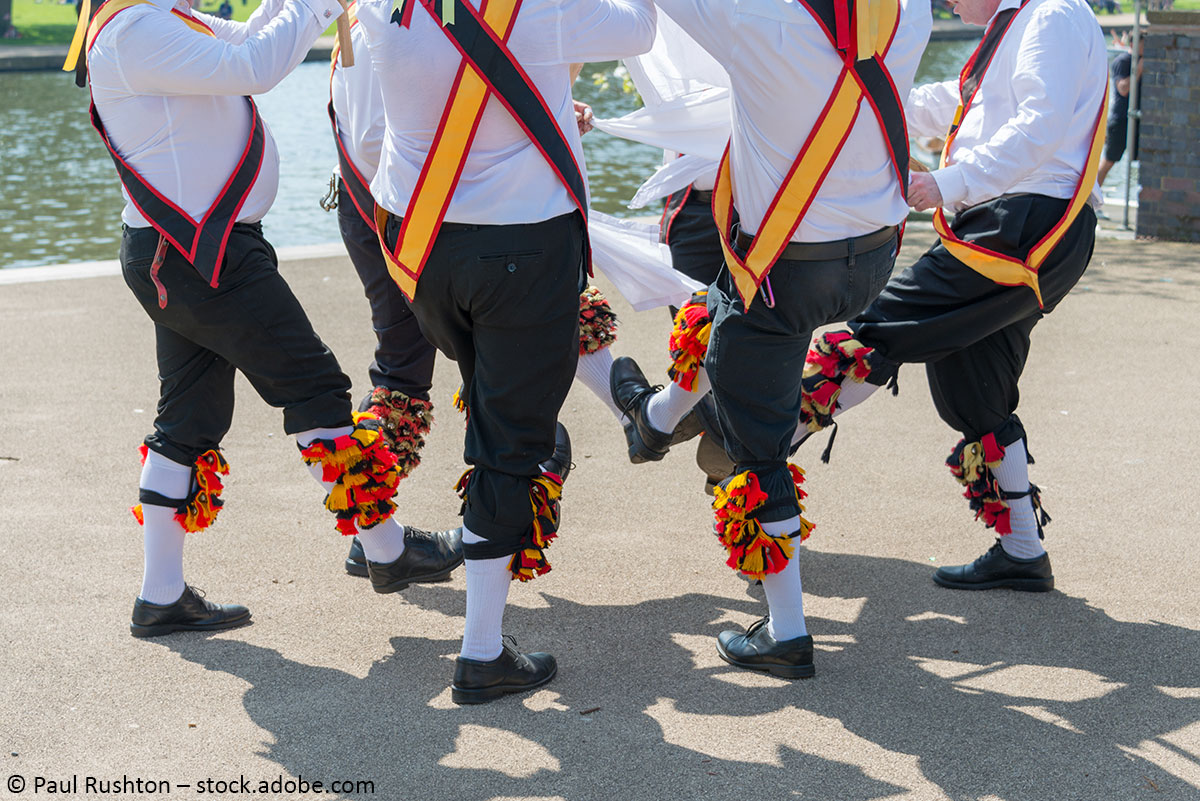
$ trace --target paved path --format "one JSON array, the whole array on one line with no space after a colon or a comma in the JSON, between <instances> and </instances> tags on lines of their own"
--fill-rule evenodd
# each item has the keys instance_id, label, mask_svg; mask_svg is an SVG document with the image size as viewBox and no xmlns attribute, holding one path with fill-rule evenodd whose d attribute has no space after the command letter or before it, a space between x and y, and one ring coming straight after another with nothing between
<instances>
[{"instance_id":1,"label":"paved path","mask_svg":"<svg viewBox=\"0 0 1200 801\"><path fill-rule=\"evenodd\" d=\"M134 447L149 429L156 391L150 324L116 276L0 285L0 644L0 785L53 778L93 777L164 779L180 797L205 778L373 780L375 793L350 792L354 799L720 799L1077 801L1196 798L1200 782L1200 582L1195 542L1200 506L1192 472L1200 446L1197 419L1200 280L1194 247L1104 240L1078 290L1036 330L1021 409L1053 522L1048 531L1059 588L1046 596L947 592L928 580L935 566L970 560L990 544L941 463L956 437L936 419L919 366L902 370L899 397L877 397L845 418L831 466L817 460L823 441L801 451L817 531L800 553L809 622L818 646L816 679L793 683L729 669L713 653L714 634L763 613L761 595L724 568L690 443L656 465L630 466L617 423L585 389L574 389L561 415L576 442L562 537L551 551L553 573L513 589L505 626L524 646L556 653L561 674L543 691L477 708L455 708L446 691L464 612L464 579L381 597L341 571L345 548L280 421L239 379L237 419L225 445L233 469L220 524L189 541L187 575L216 599L244 602L254 610L253 626L217 635L134 641L125 629L141 572L140 536L129 514L139 471ZM344 256L286 262L282 270L362 392L371 340L366 303ZM453 364L439 360L434 389L438 417L419 470L400 487L401 517L422 527L454 525L463 423L448 402L457 380ZM661 372L666 313L633 313L618 300L623 326L616 349ZM911 226L902 262L929 242L930 233Z\"/></svg>"}]
</instances>

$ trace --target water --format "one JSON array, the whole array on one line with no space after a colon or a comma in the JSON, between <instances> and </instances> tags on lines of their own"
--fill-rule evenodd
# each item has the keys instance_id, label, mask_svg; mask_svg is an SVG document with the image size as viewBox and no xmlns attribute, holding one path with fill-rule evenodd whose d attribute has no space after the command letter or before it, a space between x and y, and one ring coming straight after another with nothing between
<instances>
[{"instance_id":1,"label":"water","mask_svg":"<svg viewBox=\"0 0 1200 801\"><path fill-rule=\"evenodd\" d=\"M87 120L88 92L74 86L71 76L58 72L0 73L0 133L4 160L0 200L0 269L116 258L119 242L122 201L112 161ZM279 190L274 206L263 222L267 237L279 247L340 241L335 214L323 212L316 201L324 194L336 158L326 111L328 96L328 66L322 62L303 63L275 89L257 99L282 154ZM630 211L624 207L634 190L661 162L661 151L595 132L583 138L595 208L619 216L647 213ZM593 105L598 116L618 116L638 107L637 97L622 91L620 80L609 81L607 88L592 85L590 75L610 72L615 64L588 65L576 86L576 98ZM918 82L953 78L974 47L972 42L933 42L927 51L918 74ZM1109 195L1123 198L1124 164L1115 167L1107 185Z\"/></svg>"}]
</instances>

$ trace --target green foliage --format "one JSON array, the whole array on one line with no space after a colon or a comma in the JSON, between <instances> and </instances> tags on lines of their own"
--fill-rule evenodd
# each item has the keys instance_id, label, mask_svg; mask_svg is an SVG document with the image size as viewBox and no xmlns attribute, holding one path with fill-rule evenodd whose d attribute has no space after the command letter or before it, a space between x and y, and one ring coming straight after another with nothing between
<instances>
[{"instance_id":1,"label":"green foliage","mask_svg":"<svg viewBox=\"0 0 1200 801\"><path fill-rule=\"evenodd\" d=\"M74 32L77 20L74 2L63 4L50 0L13 0L13 24L21 38L0 40L0 45L27 45L68 44ZM259 6L261 0L229 0L234 8L233 19L243 21ZM215 15L222 0L202 0L198 6L201 11Z\"/></svg>"},{"instance_id":2,"label":"green foliage","mask_svg":"<svg viewBox=\"0 0 1200 801\"><path fill-rule=\"evenodd\" d=\"M592 72L591 77L592 85L596 87L599 92L609 92L614 86L618 86L621 92L627 94L636 94L637 90L626 68L617 62L612 69L602 72Z\"/></svg>"}]
</instances>

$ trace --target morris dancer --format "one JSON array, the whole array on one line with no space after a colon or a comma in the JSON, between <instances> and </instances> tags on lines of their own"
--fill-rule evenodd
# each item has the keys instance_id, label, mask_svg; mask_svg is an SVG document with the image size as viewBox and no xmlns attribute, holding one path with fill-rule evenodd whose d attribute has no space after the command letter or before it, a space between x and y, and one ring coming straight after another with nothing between
<instances>
[{"instance_id":1,"label":"morris dancer","mask_svg":"<svg viewBox=\"0 0 1200 801\"><path fill-rule=\"evenodd\" d=\"M1077 282L1091 258L1099 197L1095 175L1104 139L1107 51L1092 10L1080 0L961 0L953 8L966 23L988 26L983 39L957 80L916 87L906 103L915 133L934 137L948 130L940 170L912 176L908 201L919 210L935 208L934 225L941 241L889 283L878 299L845 330L818 339L805 370L802 420L812 432L831 424L835 414L861 402L879 387L894 380L900 363L924 362L934 402L941 419L964 435L946 461L979 519L1000 535L993 547L971 564L939 568L932 578L940 585L954 589L1048 591L1055 586L1050 561L1041 541L1043 523L1038 490L1028 479L1026 433L1016 414L1019 379L1029 351L1031 331L1041 317L1051 312ZM942 207L956 212L949 224Z\"/></svg>"},{"instance_id":2,"label":"morris dancer","mask_svg":"<svg viewBox=\"0 0 1200 801\"><path fill-rule=\"evenodd\" d=\"M546 684L556 673L556 660L547 653L522 654L500 632L510 579L528 580L549 570L544 551L558 532L561 478L538 467L554 450L554 421L569 389L579 355L579 295L585 283L587 190L579 133L570 94L570 63L628 56L650 48L656 18L650 0L489 0L482 14L461 1L408 0L393 12L393 0L360 0L358 13L382 87L387 125L380 166L370 188L377 202L377 226L392 275L409 300L427 338L459 365L469 410L464 457L471 467L458 483L464 501L463 540L467 564L467 610L463 643L451 689L456 703L479 703Z\"/></svg>"},{"instance_id":3,"label":"morris dancer","mask_svg":"<svg viewBox=\"0 0 1200 801\"><path fill-rule=\"evenodd\" d=\"M284 431L294 434L304 460L328 492L326 506L337 515L337 530L362 539L377 590L390 593L410 582L443 578L462 560L447 540L410 538L391 518L398 470L372 415L352 417L348 381L278 271L274 251L262 235L260 221L274 200L278 177L275 144L249 95L267 91L301 61L319 34L343 12L336 0L269 0L244 24L191 13L187 3L162 0L108 0L93 17L85 11L65 69L73 69L82 45L92 79L92 121L115 161L126 199L120 260L126 282L154 322L161 389L154 432L145 439L139 505L133 510L144 527L145 572L130 626L135 637L151 637L179 630L217 630L245 624L251 616L245 606L212 603L185 584L181 565L185 535L209 527L221 508L221 478L229 469L219 449L232 418L235 370L241 370L265 401L284 410Z\"/></svg>"},{"instance_id":4,"label":"morris dancer","mask_svg":"<svg viewBox=\"0 0 1200 801\"><path fill-rule=\"evenodd\" d=\"M337 209L341 234L369 302L377 341L375 359L368 368L373 388L359 405L360 410L374 413L384 421L383 431L398 461L402 479L419 464L420 452L432 421L432 404L429 399L436 348L424 337L404 295L391 277L376 234L375 205L369 186L378 168L386 123L380 82L371 64L365 36L357 20L357 3L351 3L347 10L354 61L363 67L347 69L341 64L339 43L332 48L330 116L338 153L338 170L331 184L331 196L321 202L326 210ZM575 377L596 394L619 418L620 413L611 400L608 383L612 359L610 347L617 337L617 317L600 289L589 285L579 297L579 358ZM555 455L541 466L566 480L571 464L570 438L561 422L556 428ZM344 564L350 575L368 576L368 568L360 543L354 539ZM592 128L592 110L585 104L573 100L577 125L581 135ZM461 391L454 395L455 406L467 411ZM461 540L461 528L451 534Z\"/></svg>"},{"instance_id":5,"label":"morris dancer","mask_svg":"<svg viewBox=\"0 0 1200 801\"><path fill-rule=\"evenodd\" d=\"M799 414L801 366L814 328L862 311L886 282L895 258L899 224L906 216L907 136L899 91L907 93L932 24L928 5L906 1L778 3L771 0L658 0L658 4L729 71L733 97L733 136L714 189L714 207L727 267L709 289L706 366L735 473L715 488L716 531L732 567L763 582L770 613L744 632L725 631L718 638L718 654L730 664L795 679L814 675L812 642L804 620L801 581L793 543L807 538L813 526L801 516L803 471L786 461ZM632 381L615 387L618 400L645 389ZM730 226L735 204L741 226ZM827 98L823 109L813 104L813 98Z\"/></svg>"}]
</instances>

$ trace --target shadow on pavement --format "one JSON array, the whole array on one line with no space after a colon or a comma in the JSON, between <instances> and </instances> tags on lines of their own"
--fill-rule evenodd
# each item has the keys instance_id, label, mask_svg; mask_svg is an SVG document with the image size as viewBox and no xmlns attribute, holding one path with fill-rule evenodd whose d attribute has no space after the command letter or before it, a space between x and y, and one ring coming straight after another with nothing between
<instances>
[{"instance_id":1,"label":"shadow on pavement","mask_svg":"<svg viewBox=\"0 0 1200 801\"><path fill-rule=\"evenodd\" d=\"M272 735L262 754L295 776L370 779L383 797L484 799L518 796L552 797L745 799L749 797L850 800L889 797L1016 800L1193 797L1200 760L1200 633L1173 625L1123 623L1065 594L963 593L934 587L927 566L900 560L806 551L801 554L807 594L835 613L809 620L818 645L816 679L791 682L732 669L714 656L713 636L762 613L756 587L742 600L699 594L624 605L587 606L545 595L548 608L508 607L505 627L527 650L548 650L559 658L560 674L545 690L476 707L455 707L447 694L458 641L424 639L417 631L391 637L394 654L373 664L366 678L282 658L278 652L242 642L191 635L161 641L190 661L248 682L243 703L252 720ZM405 590L404 600L425 609L461 616L464 600L460 589L427 585Z\"/></svg>"}]
</instances>

